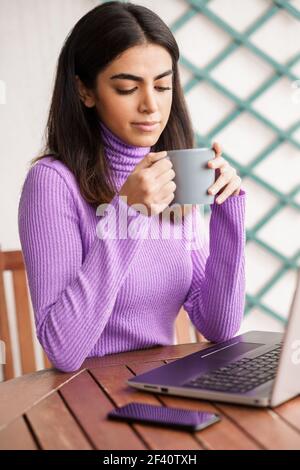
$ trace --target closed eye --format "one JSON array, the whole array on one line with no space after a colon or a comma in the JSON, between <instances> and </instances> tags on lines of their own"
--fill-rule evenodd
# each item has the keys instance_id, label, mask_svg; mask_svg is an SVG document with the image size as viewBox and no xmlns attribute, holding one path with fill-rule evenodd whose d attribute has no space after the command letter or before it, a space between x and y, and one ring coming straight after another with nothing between
<instances>
[{"instance_id":1,"label":"closed eye","mask_svg":"<svg viewBox=\"0 0 300 470\"><path fill-rule=\"evenodd\" d=\"M120 94L132 94L136 89L136 87L130 90L123 90L117 89L116 91ZM155 87L159 92L168 91L166 90L170 90L173 88L169 87L161 87L157 86L159 87Z\"/></svg>"}]
</instances>

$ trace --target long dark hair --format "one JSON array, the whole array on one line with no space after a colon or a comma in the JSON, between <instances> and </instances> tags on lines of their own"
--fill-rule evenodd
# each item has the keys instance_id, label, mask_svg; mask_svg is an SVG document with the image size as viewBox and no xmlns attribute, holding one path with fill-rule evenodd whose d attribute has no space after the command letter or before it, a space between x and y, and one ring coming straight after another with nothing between
<instances>
[{"instance_id":1,"label":"long dark hair","mask_svg":"<svg viewBox=\"0 0 300 470\"><path fill-rule=\"evenodd\" d=\"M87 108L80 99L75 76L77 75L86 87L95 91L97 74L124 51L133 46L151 43L164 47L171 55L173 71L173 95L171 112L166 126L155 145L150 150L154 152L194 147L194 136L178 73L179 48L171 31L158 15L143 6L115 1L111 1L97 6L80 19L68 35L59 56L53 94L46 129L46 143L41 156L33 159L32 164L50 154L56 159L61 161L70 169L77 179L82 196L88 202L96 207L100 204L110 202L116 192L108 163L105 156L103 144L99 130L99 118L95 108Z\"/></svg>"}]
</instances>

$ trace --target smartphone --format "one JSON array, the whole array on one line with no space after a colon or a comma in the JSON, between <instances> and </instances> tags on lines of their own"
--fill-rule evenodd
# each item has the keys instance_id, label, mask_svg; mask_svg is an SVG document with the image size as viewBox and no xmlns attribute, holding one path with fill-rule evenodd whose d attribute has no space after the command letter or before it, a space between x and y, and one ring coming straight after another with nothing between
<instances>
[{"instance_id":1,"label":"smartphone","mask_svg":"<svg viewBox=\"0 0 300 470\"><path fill-rule=\"evenodd\" d=\"M107 417L110 419L120 420L130 422L142 422L157 425L183 429L189 431L196 431L201 430L221 420L220 416L216 414L197 410L192 410L162 406L158 406L147 404L134 402L115 409L108 413Z\"/></svg>"}]
</instances>

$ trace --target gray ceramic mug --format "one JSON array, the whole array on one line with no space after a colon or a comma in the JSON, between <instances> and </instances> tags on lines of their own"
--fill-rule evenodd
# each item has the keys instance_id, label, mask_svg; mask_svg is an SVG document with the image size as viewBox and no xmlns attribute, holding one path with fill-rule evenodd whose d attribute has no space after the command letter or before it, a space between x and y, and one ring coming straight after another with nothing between
<instances>
[{"instance_id":1,"label":"gray ceramic mug","mask_svg":"<svg viewBox=\"0 0 300 470\"><path fill-rule=\"evenodd\" d=\"M175 195L170 205L177 204L202 204L204 205L213 204L215 196L208 193L208 189L212 186L215 181L215 170L208 167L208 161L215 158L215 153L212 149L206 148L195 148L191 149L183 149L167 151L167 158L171 160L175 174L174 181L176 185Z\"/></svg>"}]
</instances>

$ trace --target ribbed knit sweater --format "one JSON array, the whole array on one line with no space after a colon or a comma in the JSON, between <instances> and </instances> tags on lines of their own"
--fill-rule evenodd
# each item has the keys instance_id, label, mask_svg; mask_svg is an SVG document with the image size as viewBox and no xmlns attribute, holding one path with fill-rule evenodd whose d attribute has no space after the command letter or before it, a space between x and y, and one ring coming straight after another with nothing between
<instances>
[{"instance_id":1,"label":"ribbed knit sweater","mask_svg":"<svg viewBox=\"0 0 300 470\"><path fill-rule=\"evenodd\" d=\"M183 305L194 325L209 341L219 342L233 337L239 329L243 315L245 294L245 191L241 190L239 195L229 197L222 205L212 204L207 237L197 206L180 222L181 236L176 235L174 227L170 221L157 215L147 216L130 206L116 193L109 206L115 210L117 225L122 220L122 226L132 235L113 238L113 226L108 223L108 211L101 216L82 196L73 173L61 162L48 155L30 168L24 182L19 205L19 232L35 318L37 337L55 367L65 372L77 370L86 358L175 343L174 323L180 309ZM100 129L106 154L118 192L139 161L149 153L150 148L127 145L100 121Z\"/></svg>"}]
</instances>

